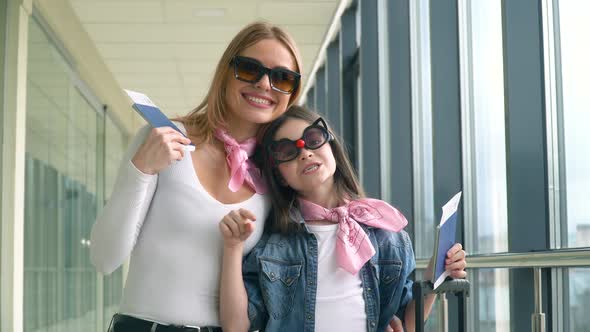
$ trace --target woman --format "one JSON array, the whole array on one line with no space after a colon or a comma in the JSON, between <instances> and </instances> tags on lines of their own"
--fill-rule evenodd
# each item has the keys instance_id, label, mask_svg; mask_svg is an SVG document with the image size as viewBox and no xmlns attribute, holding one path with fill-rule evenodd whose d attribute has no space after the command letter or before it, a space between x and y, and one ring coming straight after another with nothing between
<instances>
[{"instance_id":1,"label":"woman","mask_svg":"<svg viewBox=\"0 0 590 332\"><path fill-rule=\"evenodd\" d=\"M300 77L301 64L298 51L292 39L281 29L270 24L257 22L245 27L232 40L219 61L207 97L194 111L178 120L177 126L187 135L188 139L169 128L141 129L131 144L122 164L112 195L93 228L91 236L91 259L99 271L106 274L111 273L130 256L129 270L119 314L114 316L110 326L113 331L190 331L187 327L202 331L219 331L218 304L219 277L222 253L222 239L217 229L218 221L233 209L245 208L257 214L263 222L271 206L260 173L248 156L252 154L256 142L253 138L262 124L268 123L282 114L297 98L301 90ZM261 237L264 228L260 226L244 246L246 254ZM197 146L195 151L187 154L183 146L192 142Z\"/></svg>"}]
</instances>

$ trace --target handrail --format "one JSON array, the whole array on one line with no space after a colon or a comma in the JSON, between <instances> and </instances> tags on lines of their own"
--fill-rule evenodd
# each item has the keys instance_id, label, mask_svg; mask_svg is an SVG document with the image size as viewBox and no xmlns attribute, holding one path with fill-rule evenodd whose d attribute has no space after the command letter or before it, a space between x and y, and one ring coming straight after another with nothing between
<instances>
[{"instance_id":1,"label":"handrail","mask_svg":"<svg viewBox=\"0 0 590 332\"><path fill-rule=\"evenodd\" d=\"M581 267L585 266L590 267L590 247L582 248L559 249L534 252L512 253L479 254L467 256L467 269L478 268L542 268L565 267ZM418 259L416 262L416 269L425 269L429 261L428 259Z\"/></svg>"}]
</instances>

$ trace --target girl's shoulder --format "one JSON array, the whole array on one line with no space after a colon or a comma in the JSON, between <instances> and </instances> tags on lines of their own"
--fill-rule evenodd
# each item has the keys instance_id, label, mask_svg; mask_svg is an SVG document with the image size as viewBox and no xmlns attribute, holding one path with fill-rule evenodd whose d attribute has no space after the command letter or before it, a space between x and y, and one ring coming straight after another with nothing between
<instances>
[{"instance_id":1,"label":"girl's shoulder","mask_svg":"<svg viewBox=\"0 0 590 332\"><path fill-rule=\"evenodd\" d=\"M391 246L403 248L411 246L411 240L407 232L403 230L396 232L386 230L372 227L367 230L374 234L375 242L381 247L386 246Z\"/></svg>"}]
</instances>

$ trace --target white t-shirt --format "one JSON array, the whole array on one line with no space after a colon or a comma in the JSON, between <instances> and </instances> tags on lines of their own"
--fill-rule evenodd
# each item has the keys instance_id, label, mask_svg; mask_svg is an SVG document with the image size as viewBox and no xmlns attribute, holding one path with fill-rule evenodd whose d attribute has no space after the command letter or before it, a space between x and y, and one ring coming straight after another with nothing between
<instances>
[{"instance_id":1,"label":"white t-shirt","mask_svg":"<svg viewBox=\"0 0 590 332\"><path fill-rule=\"evenodd\" d=\"M315 329L320 332L327 331L366 331L366 316L362 285L359 273L353 275L337 265L336 254L336 245L338 225L313 225L307 224L307 229L316 236L318 243L318 272L315 319Z\"/></svg>"},{"instance_id":2,"label":"white t-shirt","mask_svg":"<svg viewBox=\"0 0 590 332\"><path fill-rule=\"evenodd\" d=\"M255 231L245 242L245 253L249 252L260 238L270 207L270 201L267 196L255 194L244 202L233 204L223 204L213 198L201 185L194 169L190 152L186 153L183 160L176 162L156 175L148 175L141 172L130 161L149 133L150 127L144 127L136 136L123 160L111 197L93 227L91 237L91 259L98 271L108 274L115 270L131 255L129 270L123 294L120 312L137 317L169 324L201 326L210 325L219 326L218 309L219 302L218 293L223 241L218 225L223 216L235 209L244 208L253 212L257 218ZM185 132L183 125L176 123L179 128Z\"/></svg>"}]
</instances>

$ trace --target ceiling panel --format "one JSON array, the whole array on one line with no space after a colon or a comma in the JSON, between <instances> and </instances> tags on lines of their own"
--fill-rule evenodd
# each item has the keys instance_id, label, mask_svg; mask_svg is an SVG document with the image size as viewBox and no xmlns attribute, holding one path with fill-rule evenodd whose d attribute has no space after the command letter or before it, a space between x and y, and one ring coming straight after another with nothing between
<instances>
[{"instance_id":1,"label":"ceiling panel","mask_svg":"<svg viewBox=\"0 0 590 332\"><path fill-rule=\"evenodd\" d=\"M243 26L252 21L252 19L258 17L258 4L246 1L199 1L185 0L183 1L165 1L164 6L165 18L167 23L180 23L224 25L236 25Z\"/></svg>"},{"instance_id":2,"label":"ceiling panel","mask_svg":"<svg viewBox=\"0 0 590 332\"><path fill-rule=\"evenodd\" d=\"M275 22L279 24L298 24L317 25L326 26L330 21L325 18L330 18L334 15L336 8L333 3L327 2L294 2L290 3L272 2L266 2L259 5L258 15L272 22ZM304 16L305 20L300 19Z\"/></svg>"},{"instance_id":3,"label":"ceiling panel","mask_svg":"<svg viewBox=\"0 0 590 332\"><path fill-rule=\"evenodd\" d=\"M109 2L99 1L85 2L76 2L76 12L80 19L84 24L99 23L160 23L164 22L164 14L162 9L162 5L159 1L155 2L142 2L139 6L137 2L125 0L126 1Z\"/></svg>"},{"instance_id":4,"label":"ceiling panel","mask_svg":"<svg viewBox=\"0 0 590 332\"><path fill-rule=\"evenodd\" d=\"M340 0L188 0L70 0L71 4L120 86L146 93L170 116L184 114L197 105L205 96L218 61L230 40L242 27L251 22L262 19L281 26L292 35L300 49L304 64L303 73L304 80L311 69L338 4ZM44 59L51 59L47 54L31 52L41 67ZM30 49L36 49L33 43Z\"/></svg>"},{"instance_id":5,"label":"ceiling panel","mask_svg":"<svg viewBox=\"0 0 590 332\"><path fill-rule=\"evenodd\" d=\"M96 42L101 43L124 43L132 41L139 43L217 43L221 40L230 40L244 25L235 25L213 26L205 24L190 24L186 23L162 24L146 24L142 23L136 24L102 24L92 23L84 26Z\"/></svg>"},{"instance_id":6,"label":"ceiling panel","mask_svg":"<svg viewBox=\"0 0 590 332\"><path fill-rule=\"evenodd\" d=\"M147 44L136 43L134 40L127 43L100 43L96 46L107 61L111 59L148 60L167 60L174 59L191 60L195 61L200 60L206 60L210 63L214 63L220 57L227 44L199 44L177 43ZM114 72L115 76L118 74Z\"/></svg>"},{"instance_id":7,"label":"ceiling panel","mask_svg":"<svg viewBox=\"0 0 590 332\"><path fill-rule=\"evenodd\" d=\"M111 71L117 73L123 74L132 73L144 73L161 74L173 72L177 72L177 62L168 60L157 61L151 60L139 60L107 59L106 62Z\"/></svg>"}]
</instances>

